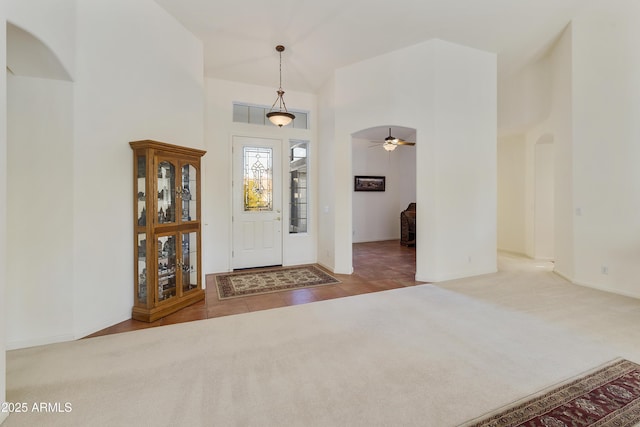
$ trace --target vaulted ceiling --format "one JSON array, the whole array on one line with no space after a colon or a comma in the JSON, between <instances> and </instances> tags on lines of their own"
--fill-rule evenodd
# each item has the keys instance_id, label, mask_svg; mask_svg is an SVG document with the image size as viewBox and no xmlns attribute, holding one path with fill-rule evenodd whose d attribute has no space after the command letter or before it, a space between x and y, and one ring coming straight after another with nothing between
<instances>
[{"instance_id":1,"label":"vaulted ceiling","mask_svg":"<svg viewBox=\"0 0 640 427\"><path fill-rule=\"evenodd\" d=\"M274 47L282 43L286 48L283 57L283 88L315 93L336 69L372 57L431 39L436 38L496 53L500 75L507 75L544 54L574 16L591 4L602 0L326 0L319 1L299 0L282 0L275 2L260 0L229 1L193 0L154 0L204 42L205 76L273 87L278 81L278 55Z\"/></svg>"}]
</instances>

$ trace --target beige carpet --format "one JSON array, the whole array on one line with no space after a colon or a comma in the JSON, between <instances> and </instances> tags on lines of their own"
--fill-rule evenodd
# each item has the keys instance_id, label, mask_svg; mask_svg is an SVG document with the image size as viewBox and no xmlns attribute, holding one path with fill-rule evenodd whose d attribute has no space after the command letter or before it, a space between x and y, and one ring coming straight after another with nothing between
<instances>
[{"instance_id":1,"label":"beige carpet","mask_svg":"<svg viewBox=\"0 0 640 427\"><path fill-rule=\"evenodd\" d=\"M509 265L502 273L438 285L423 285L339 299L8 352L7 357L8 400L14 402L70 402L72 412L12 414L3 426L455 426L620 356L639 363L640 301L572 286L525 260L525 269L521 272ZM513 309L529 299L528 310Z\"/></svg>"}]
</instances>

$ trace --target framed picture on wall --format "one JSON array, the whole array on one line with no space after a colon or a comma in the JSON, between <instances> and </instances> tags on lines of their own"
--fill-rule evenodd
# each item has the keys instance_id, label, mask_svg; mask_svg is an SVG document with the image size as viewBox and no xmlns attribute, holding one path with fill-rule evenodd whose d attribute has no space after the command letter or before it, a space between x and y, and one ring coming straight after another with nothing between
<instances>
[{"instance_id":1,"label":"framed picture on wall","mask_svg":"<svg viewBox=\"0 0 640 427\"><path fill-rule=\"evenodd\" d=\"M354 191L385 191L385 176L354 176Z\"/></svg>"}]
</instances>

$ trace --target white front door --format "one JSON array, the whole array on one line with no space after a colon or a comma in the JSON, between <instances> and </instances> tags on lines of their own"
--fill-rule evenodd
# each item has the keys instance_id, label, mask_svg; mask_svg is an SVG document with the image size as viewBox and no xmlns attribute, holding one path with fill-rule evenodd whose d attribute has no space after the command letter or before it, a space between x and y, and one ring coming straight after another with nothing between
<instances>
[{"instance_id":1,"label":"white front door","mask_svg":"<svg viewBox=\"0 0 640 427\"><path fill-rule=\"evenodd\" d=\"M280 140L233 136L233 248L232 265L233 269L278 265L282 265L282 180Z\"/></svg>"}]
</instances>

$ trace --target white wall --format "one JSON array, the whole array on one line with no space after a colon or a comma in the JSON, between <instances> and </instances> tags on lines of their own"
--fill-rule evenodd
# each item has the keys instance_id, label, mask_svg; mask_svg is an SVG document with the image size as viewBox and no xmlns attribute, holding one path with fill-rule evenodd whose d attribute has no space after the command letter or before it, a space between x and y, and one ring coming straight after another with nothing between
<instances>
[{"instance_id":1,"label":"white wall","mask_svg":"<svg viewBox=\"0 0 640 427\"><path fill-rule=\"evenodd\" d=\"M400 239L400 212L408 207L409 203L415 201L416 193L416 181L415 146L401 146L392 152L388 152L383 149L381 144L373 145L369 140L353 139L352 149L353 167L353 175L370 175L386 177L386 190L382 192L353 192L352 217L353 242L364 242Z\"/></svg>"},{"instance_id":2,"label":"white wall","mask_svg":"<svg viewBox=\"0 0 640 427\"><path fill-rule=\"evenodd\" d=\"M552 80L551 75L551 65L548 55L520 70L512 75L501 76L498 87L498 127L500 136L522 135L549 116L552 102L551 91Z\"/></svg>"},{"instance_id":3,"label":"white wall","mask_svg":"<svg viewBox=\"0 0 640 427\"><path fill-rule=\"evenodd\" d=\"M524 188L519 188L520 194L515 193L516 189L507 190L513 183L508 184L502 180L499 198L502 202L511 201L517 206L523 203L520 197L524 197L524 225L522 221L520 208L510 211L499 208L499 232L501 248L508 228L510 234L518 236L517 251L532 257L553 257L555 261L555 271L570 279L573 277L573 169L572 74L572 31L569 25L547 55L507 80L513 80L502 84L499 97L500 103L500 134L525 140L525 164L521 166L520 176L509 164L501 164L510 157L501 151L499 170L509 168L513 173L512 178L520 184L524 178ZM544 228L536 227L536 189L536 144L541 141L553 141L553 187L554 199L548 203L553 204L553 236L547 235L544 241L552 240L553 250L542 255L536 251L537 232L544 232ZM538 88L539 92L529 91L523 97L522 87ZM524 242L520 241L521 235L517 228L522 226ZM502 117L505 111L511 111L510 115ZM501 140L508 141L510 137L504 136ZM513 250L505 243L504 249ZM501 150L506 146L500 143ZM510 191L503 195L502 190ZM513 134L514 129L520 133Z\"/></svg>"},{"instance_id":4,"label":"white wall","mask_svg":"<svg viewBox=\"0 0 640 427\"><path fill-rule=\"evenodd\" d=\"M0 313L4 313L0 317L0 402L6 402L6 326L5 322L6 318L5 313L6 300L5 296L7 279L6 271L7 261L7 188L7 170L6 107L6 71L0 74ZM0 69L6 69L6 6L4 0L0 0ZM9 414L0 412L0 424Z\"/></svg>"},{"instance_id":5,"label":"white wall","mask_svg":"<svg viewBox=\"0 0 640 427\"><path fill-rule=\"evenodd\" d=\"M21 318L33 318L11 330L9 347L14 348L79 337L130 318L132 303L133 264L131 198L132 152L127 142L139 139L151 139L200 148L204 146L204 94L202 44L153 1L97 0L90 2L75 2L74 22L70 31L67 13L59 19L54 12L46 20L37 12L16 16L24 29L36 35L66 61L75 63L74 83L46 82L20 78L13 79L16 96L43 96L48 102L44 105L29 104L29 98L10 103L12 140L8 142L20 165L28 153L38 153L37 168L31 167L28 185L65 184L57 204L50 206L46 216L58 219L42 227L48 241L29 236L19 243L14 254L9 255L17 265L23 265L25 254L51 251L55 254L44 261L53 274L49 275L44 270L27 272L28 283L12 283L10 306L22 311ZM15 214L9 228L23 231L44 201L20 201L28 212L20 218ZM49 106L61 107L54 120L42 120ZM57 318L44 327L38 313ZM17 182L24 177L14 169L11 179ZM49 131L53 133L54 142L42 136ZM70 120L74 125L71 133L66 126ZM61 295L48 295L52 291L60 291ZM66 114L71 102L72 114ZM58 176L50 178L53 169Z\"/></svg>"},{"instance_id":6,"label":"white wall","mask_svg":"<svg viewBox=\"0 0 640 427\"><path fill-rule=\"evenodd\" d=\"M7 308L7 341L14 347L28 346L34 342L43 343L73 339L73 261L70 255L73 251L73 119L73 83L63 81L10 75L7 82L8 128L8 222L11 226L8 231L8 244L12 249L9 253L7 299L10 303Z\"/></svg>"},{"instance_id":7,"label":"white wall","mask_svg":"<svg viewBox=\"0 0 640 427\"><path fill-rule=\"evenodd\" d=\"M499 138L497 152L497 178L498 182L497 193L498 200L497 215L497 241L498 249L515 253L525 254L526 248L525 223L526 205L526 188L525 183L526 157L526 140L523 134L514 136Z\"/></svg>"},{"instance_id":8,"label":"white wall","mask_svg":"<svg viewBox=\"0 0 640 427\"><path fill-rule=\"evenodd\" d=\"M640 128L637 118L640 111L640 31L637 26L640 15L640 3L628 0L618 0L595 6L573 20L554 47L547 60L551 76L549 116L526 131L527 149L526 185L527 189L527 255L536 256L533 211L535 193L535 146L541 138L552 138L554 150L555 271L576 283L640 298L640 289L637 284L640 250L637 237L640 233L640 197L637 183L640 179L636 161L640 156L639 146Z\"/></svg>"},{"instance_id":9,"label":"white wall","mask_svg":"<svg viewBox=\"0 0 640 427\"><path fill-rule=\"evenodd\" d=\"M359 130L390 124L417 129L416 161L422 165L417 171L417 180L425 182L427 191L432 189L436 161L433 156L425 156L431 149L427 135L431 134L432 111L434 94L434 43L424 43L419 45L360 62L336 71L333 104L331 110L327 109L324 113L333 112L333 124L329 119L326 124L334 127L325 131L330 138L322 139L331 156L322 167L321 174L333 174L333 186L325 192L328 199L326 206L330 207L332 229L325 230L333 239L322 243L334 244L330 247L320 246L319 253L330 252L333 256L333 263L330 267L337 273L352 273L352 169L351 134ZM418 207L418 241L426 241L419 236L434 236L427 231L434 225L432 221L423 221L423 215L432 215L434 211L426 203L432 203L433 198L427 197L422 204L419 184L416 200ZM419 244L418 255L427 253L431 246ZM404 67L396 67L401 62ZM422 155L425 161L421 162Z\"/></svg>"},{"instance_id":10,"label":"white wall","mask_svg":"<svg viewBox=\"0 0 640 427\"><path fill-rule=\"evenodd\" d=\"M330 269L335 269L335 205L336 165L334 161L336 154L335 134L336 130L335 125L336 120L334 112L336 99L336 88L335 77L331 77L319 91L318 100L318 144L319 148L318 159L318 169L322 178L318 183L318 259L318 263ZM349 149L349 158L351 154Z\"/></svg>"},{"instance_id":11,"label":"white wall","mask_svg":"<svg viewBox=\"0 0 640 427\"><path fill-rule=\"evenodd\" d=\"M455 45L440 43L436 58L436 127L433 140L437 142L437 196L436 200L438 235L436 280L444 280L492 272L496 271L497 231L496 221L497 189L497 138L496 59L495 55Z\"/></svg>"},{"instance_id":12,"label":"white wall","mask_svg":"<svg viewBox=\"0 0 640 427\"><path fill-rule=\"evenodd\" d=\"M437 40L432 40L337 70L336 75L334 110L335 117L334 164L336 174L334 228L335 252L334 272L351 272L352 207L351 188L342 184L352 179L352 157L349 148L351 132L388 123L415 128L417 132L416 161L420 166L417 170L418 241L417 254L417 280L438 281L496 271L496 55Z\"/></svg>"},{"instance_id":13,"label":"white wall","mask_svg":"<svg viewBox=\"0 0 640 427\"><path fill-rule=\"evenodd\" d=\"M277 139L282 140L283 168L283 177L288 177L288 148L290 139L309 141L309 212L308 233L288 234L289 211L287 207L288 197L283 199L283 264L290 265L312 263L316 262L317 234L318 157L321 155L317 140L317 111L315 95L290 91L286 92L285 99L289 109L309 111L310 126L308 130L289 127L265 126L232 122L234 101L254 105L270 106L276 95L276 87L264 87L215 79L206 79L206 115L205 148L209 153L204 159L206 178L204 187L206 192L203 196L203 268L206 273L226 272L232 269L231 259L232 241L231 227L232 199L231 187L232 161L231 149L233 136L242 136ZM288 196L288 179L283 179L283 195Z\"/></svg>"},{"instance_id":14,"label":"white wall","mask_svg":"<svg viewBox=\"0 0 640 427\"><path fill-rule=\"evenodd\" d=\"M572 278L574 269L574 256L573 237L574 233L573 168L573 150L574 144L573 121L573 93L572 74L573 70L572 59L572 26L568 25L557 43L550 57L552 65L552 96L551 111L549 119L545 124L535 129L527 136L528 152L530 156L535 143L539 142L541 137L553 137L554 167L554 199L553 204L555 213L554 220L554 245L553 254L555 261L554 270L568 278Z\"/></svg>"},{"instance_id":15,"label":"white wall","mask_svg":"<svg viewBox=\"0 0 640 427\"><path fill-rule=\"evenodd\" d=\"M554 221L555 213L554 200L555 196L554 157L554 149L553 140L543 140L536 143L534 150L534 173L535 177L534 188L534 214L535 218L534 227L534 232L535 238L534 243L535 259L553 260L555 243L554 232Z\"/></svg>"},{"instance_id":16,"label":"white wall","mask_svg":"<svg viewBox=\"0 0 640 427\"><path fill-rule=\"evenodd\" d=\"M75 110L74 189L74 298L75 336L81 336L129 318L133 301L132 285L133 265L131 198L132 151L127 143L132 140L151 139L198 148L204 147L203 53L202 43L153 1L101 0L77 3L77 17Z\"/></svg>"},{"instance_id":17,"label":"white wall","mask_svg":"<svg viewBox=\"0 0 640 427\"><path fill-rule=\"evenodd\" d=\"M640 169L637 164L640 157L640 47L640 3L632 0L614 0L598 6L573 21L573 54L574 124L575 128L574 161L575 208L580 209L581 215L575 218L575 282L618 293L640 297L639 277L640 273ZM602 274L602 267L608 267L608 274Z\"/></svg>"}]
</instances>

